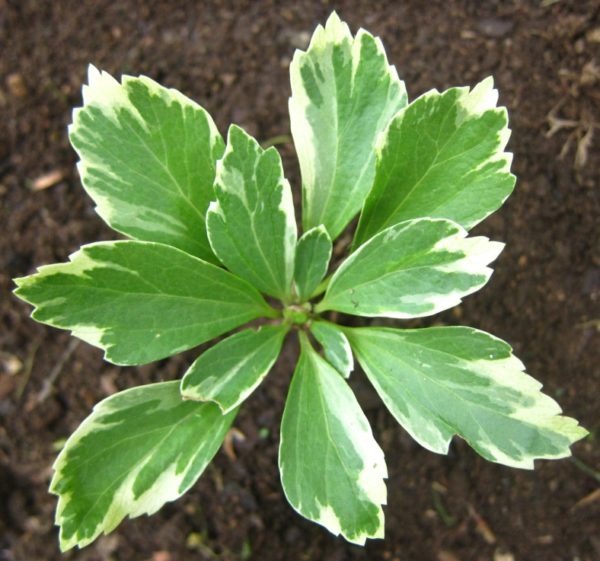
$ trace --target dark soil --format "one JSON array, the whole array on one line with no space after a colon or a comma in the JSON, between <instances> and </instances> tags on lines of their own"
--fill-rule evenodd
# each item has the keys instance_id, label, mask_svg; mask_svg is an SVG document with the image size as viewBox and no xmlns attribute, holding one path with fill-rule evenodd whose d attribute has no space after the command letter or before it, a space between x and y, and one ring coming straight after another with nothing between
<instances>
[{"instance_id":1,"label":"dark soil","mask_svg":"<svg viewBox=\"0 0 600 561\"><path fill-rule=\"evenodd\" d=\"M471 84L492 73L510 113L517 189L506 205L476 230L508 243L489 285L458 308L425 323L472 325L507 339L550 395L592 432L590 437L574 446L574 459L538 463L536 471L518 471L486 462L458 441L447 458L421 450L393 420L356 371L353 384L386 453L390 473L385 541L372 541L364 548L352 546L298 516L285 502L277 471L278 424L297 349L291 341L269 380L247 401L236 422L237 434L228 453L221 452L193 490L152 517L124 522L118 531L83 550L66 554L66 559L175 561L190 559L323 560L370 559L399 560L590 561L600 559L599 340L600 253L599 242L600 6L595 0L341 2L334 6L355 31L360 25L381 36L392 61L407 84L411 98L431 88ZM0 560L60 560L53 515L56 499L46 491L56 450L100 399L128 386L179 377L198 351L140 368L118 368L102 361L100 351L29 319L29 308L10 295L12 277L30 273L35 266L63 260L83 243L115 237L93 212L93 205L80 186L66 132L72 108L78 104L88 62L114 73L146 74L196 99L213 114L222 132L234 121L262 140L288 133L288 65L294 48L303 47L317 22L323 22L334 5L324 0L301 2L120 2L0 0L0 322ZM280 146L290 181L298 188L298 170L291 144Z\"/></svg>"}]
</instances>

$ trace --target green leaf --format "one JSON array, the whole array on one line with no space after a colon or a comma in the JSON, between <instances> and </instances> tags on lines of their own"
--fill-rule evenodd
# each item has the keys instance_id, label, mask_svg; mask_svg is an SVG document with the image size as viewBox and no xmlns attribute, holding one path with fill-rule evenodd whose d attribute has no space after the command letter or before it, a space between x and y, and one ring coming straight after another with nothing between
<instances>
[{"instance_id":1,"label":"green leaf","mask_svg":"<svg viewBox=\"0 0 600 561\"><path fill-rule=\"evenodd\" d=\"M211 245L215 253L228 269L251 283L261 291L284 301L288 300L291 288L294 264L294 255L297 235L290 184L284 179L280 155L274 147L263 150L256 141L240 128L233 125L229 130L225 154L218 165L215 189L218 201L211 203L207 217L208 232Z\"/></svg>"},{"instance_id":2,"label":"green leaf","mask_svg":"<svg viewBox=\"0 0 600 561\"><path fill-rule=\"evenodd\" d=\"M305 231L324 223L331 238L335 239L359 211L373 182L375 167L375 146L377 137L385 128L394 114L406 105L407 99L404 83L399 80L395 68L389 65L381 41L362 29L353 37L348 26L333 12L324 27L317 27L307 51L296 51L290 67L292 94L289 105L292 133L301 169L303 188L303 223Z\"/></svg>"},{"instance_id":3,"label":"green leaf","mask_svg":"<svg viewBox=\"0 0 600 561\"><path fill-rule=\"evenodd\" d=\"M433 452L446 454L453 435L460 435L482 456L491 461L518 468L533 468L533 459L554 459L570 456L569 446L588 433L573 419L559 415L561 409L555 401L540 391L541 384L523 372L524 366L512 353L508 344L486 333L465 327L437 327L417 330L400 330L380 328L346 329L346 333L361 365L387 407L402 426L422 445Z\"/></svg>"},{"instance_id":4,"label":"green leaf","mask_svg":"<svg viewBox=\"0 0 600 561\"><path fill-rule=\"evenodd\" d=\"M363 208L353 247L357 247L381 231L404 220L425 217L449 218L468 230L499 208L512 191L516 178L510 174L511 154L503 152L510 135L506 108L496 108L498 96L491 77L478 84L471 92L468 88L452 88L441 94L434 89L420 97L396 115L378 144L375 181Z\"/></svg>"},{"instance_id":5,"label":"green leaf","mask_svg":"<svg viewBox=\"0 0 600 561\"><path fill-rule=\"evenodd\" d=\"M143 364L169 356L209 340L246 322L263 315L273 317L276 313L249 284L228 272L172 247L150 242L119 241L97 243L84 246L70 257L70 262L41 267L36 274L15 280L18 287L14 294L36 307L31 317L52 326L71 330L73 335L104 350L106 360L123 365Z\"/></svg>"},{"instance_id":6,"label":"green leaf","mask_svg":"<svg viewBox=\"0 0 600 561\"><path fill-rule=\"evenodd\" d=\"M295 271L294 275L297 291L300 301L305 301L309 299L317 288L327 271L332 252L332 242L324 226L322 225L308 231L299 239L296 247L295 264Z\"/></svg>"},{"instance_id":7,"label":"green leaf","mask_svg":"<svg viewBox=\"0 0 600 561\"><path fill-rule=\"evenodd\" d=\"M289 389L282 421L279 460L282 485L288 501L301 515L323 526L336 535L341 534L350 542L364 545L366 538L383 538L384 520L381 505L386 503L386 489L384 480L387 476L384 455L374 439L368 422L351 390L340 374L312 349L305 334L300 332L301 354Z\"/></svg>"},{"instance_id":8,"label":"green leaf","mask_svg":"<svg viewBox=\"0 0 600 561\"><path fill-rule=\"evenodd\" d=\"M283 325L265 325L257 330L249 329L237 333L216 344L205 352L190 366L181 383L181 393L184 398L201 401L214 401L224 413L228 413L240 404L257 388L278 358L288 328Z\"/></svg>"},{"instance_id":9,"label":"green leaf","mask_svg":"<svg viewBox=\"0 0 600 561\"><path fill-rule=\"evenodd\" d=\"M146 77L123 76L121 83L90 65L88 73L89 84L83 87L84 106L75 110L69 131L71 143L80 157L78 168L85 189L95 202L98 214L115 230L137 239L165 243L214 263L218 263L209 245L205 225L205 213L212 198L216 164L224 149L223 140L209 114L201 107L177 91L166 88Z\"/></svg>"},{"instance_id":10,"label":"green leaf","mask_svg":"<svg viewBox=\"0 0 600 561\"><path fill-rule=\"evenodd\" d=\"M348 378L354 367L353 357L350 345L347 338L341 328L332 323L321 321L316 321L310 327L310 331L323 348L325 357L329 362L344 378Z\"/></svg>"},{"instance_id":11,"label":"green leaf","mask_svg":"<svg viewBox=\"0 0 600 561\"><path fill-rule=\"evenodd\" d=\"M109 533L127 516L132 518L145 514L153 514L163 505L178 498L194 484L218 450L237 412L223 416L216 405L181 400L178 380L133 388L114 395L96 405L93 412L69 438L54 465L55 472L49 489L59 497L55 523L60 526L60 549L65 551L75 546L84 547L103 533Z\"/></svg>"},{"instance_id":12,"label":"green leaf","mask_svg":"<svg viewBox=\"0 0 600 561\"><path fill-rule=\"evenodd\" d=\"M402 222L379 233L360 248L346 260L333 276L323 301L316 306L317 313L327 310L335 310L355 315L406 318L426 316L445 310L458 304L463 297L476 291L487 282L492 272L486 265L495 259L505 244L490 241L484 237L466 238L467 232L457 224L444 219L419 219Z\"/></svg>"}]
</instances>

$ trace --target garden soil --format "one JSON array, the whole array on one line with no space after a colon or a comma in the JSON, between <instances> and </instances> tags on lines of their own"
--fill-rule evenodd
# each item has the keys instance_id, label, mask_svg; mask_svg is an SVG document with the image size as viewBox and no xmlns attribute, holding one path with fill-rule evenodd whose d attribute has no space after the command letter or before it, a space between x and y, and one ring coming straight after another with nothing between
<instances>
[{"instance_id":1,"label":"garden soil","mask_svg":"<svg viewBox=\"0 0 600 561\"><path fill-rule=\"evenodd\" d=\"M600 559L599 342L600 316L599 192L600 148L600 3L586 0L502 1L242 2L70 1L0 0L0 561L102 560L145 561L225 560L591 561ZM94 213L93 204L81 187L67 133L72 108L81 103L80 91L89 62L114 74L145 74L188 95L209 110L223 133L233 121L263 141L284 135L278 146L298 200L300 175L288 134L289 64L294 48L304 48L315 25L324 21L334 6L355 31L361 26L382 37L391 61L406 82L411 99L430 89L473 84L493 74L510 117L517 188L505 206L475 230L507 244L488 285L449 313L405 325L469 325L491 332L510 342L531 373L562 406L592 432L590 437L574 446L571 460L537 462L535 471L516 470L485 462L461 441L455 441L447 457L423 450L395 423L357 369L350 380L386 454L389 471L385 540L373 540L363 548L351 545L297 515L284 499L277 470L278 426L298 347L291 339L274 371L242 408L226 444L191 492L152 516L124 522L117 531L81 551L59 554L53 516L57 500L47 492L53 458L65 439L101 399L126 387L180 377L199 350L140 368L120 368L103 362L101 352L61 331L32 322L29 307L13 298L11 278L31 273L36 266L64 260L83 243L116 237Z\"/></svg>"}]
</instances>

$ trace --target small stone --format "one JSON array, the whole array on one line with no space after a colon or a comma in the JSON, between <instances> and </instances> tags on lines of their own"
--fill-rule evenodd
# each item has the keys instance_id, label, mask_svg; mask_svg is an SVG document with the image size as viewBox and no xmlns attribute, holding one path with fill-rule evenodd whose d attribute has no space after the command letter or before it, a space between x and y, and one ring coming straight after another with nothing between
<instances>
[{"instance_id":1,"label":"small stone","mask_svg":"<svg viewBox=\"0 0 600 561\"><path fill-rule=\"evenodd\" d=\"M445 550L440 550L437 555L437 557L438 561L459 561L459 558L453 553L449 551Z\"/></svg>"},{"instance_id":2,"label":"small stone","mask_svg":"<svg viewBox=\"0 0 600 561\"><path fill-rule=\"evenodd\" d=\"M586 33L586 37L587 41L595 43L600 43L600 27L596 27Z\"/></svg>"},{"instance_id":3,"label":"small stone","mask_svg":"<svg viewBox=\"0 0 600 561\"><path fill-rule=\"evenodd\" d=\"M493 38L499 38L504 36L511 32L514 26L513 22L497 18L489 18L487 19L483 19L478 22L477 27L480 32L486 36Z\"/></svg>"},{"instance_id":4,"label":"small stone","mask_svg":"<svg viewBox=\"0 0 600 561\"><path fill-rule=\"evenodd\" d=\"M459 306L453 307L451 312L453 316L457 319L461 319L463 314L462 308Z\"/></svg>"},{"instance_id":5,"label":"small stone","mask_svg":"<svg viewBox=\"0 0 600 561\"><path fill-rule=\"evenodd\" d=\"M493 561L515 561L515 557L512 553L508 551L504 551L500 549L497 549L494 553Z\"/></svg>"},{"instance_id":6,"label":"small stone","mask_svg":"<svg viewBox=\"0 0 600 561\"><path fill-rule=\"evenodd\" d=\"M586 44L585 46L585 42L583 39L578 39L575 43L574 45L574 49L577 54L582 54L585 50Z\"/></svg>"},{"instance_id":7,"label":"small stone","mask_svg":"<svg viewBox=\"0 0 600 561\"><path fill-rule=\"evenodd\" d=\"M10 354L6 354L2 359L0 363L1 371L11 376L18 374L21 370L23 366L22 362L17 356Z\"/></svg>"},{"instance_id":8,"label":"small stone","mask_svg":"<svg viewBox=\"0 0 600 561\"><path fill-rule=\"evenodd\" d=\"M586 86L592 86L600 81L600 66L596 65L595 60L591 60L583 66L580 78L581 85Z\"/></svg>"},{"instance_id":9,"label":"small stone","mask_svg":"<svg viewBox=\"0 0 600 561\"><path fill-rule=\"evenodd\" d=\"M311 35L308 31L290 31L288 35L288 40L291 46L297 49L306 49L308 46L310 41Z\"/></svg>"},{"instance_id":10,"label":"small stone","mask_svg":"<svg viewBox=\"0 0 600 561\"><path fill-rule=\"evenodd\" d=\"M223 84L227 87L231 86L235 81L236 77L235 74L231 73L225 73L221 75L221 80Z\"/></svg>"},{"instance_id":11,"label":"small stone","mask_svg":"<svg viewBox=\"0 0 600 561\"><path fill-rule=\"evenodd\" d=\"M114 370L108 372L104 374L100 377L100 386L103 392L107 396L113 395L118 392L118 388L115 383L116 373Z\"/></svg>"},{"instance_id":12,"label":"small stone","mask_svg":"<svg viewBox=\"0 0 600 561\"><path fill-rule=\"evenodd\" d=\"M64 177L64 171L56 169L49 172L40 176L33 181L32 188L35 191L39 191L44 190L55 185L61 181Z\"/></svg>"},{"instance_id":13,"label":"small stone","mask_svg":"<svg viewBox=\"0 0 600 561\"><path fill-rule=\"evenodd\" d=\"M543 535L538 537L536 541L538 543L542 545L549 545L553 543L554 541L554 536L549 534L545 535Z\"/></svg>"},{"instance_id":14,"label":"small stone","mask_svg":"<svg viewBox=\"0 0 600 561\"><path fill-rule=\"evenodd\" d=\"M28 93L23 76L18 73L10 73L6 79L6 83L9 91L14 97L25 97Z\"/></svg>"}]
</instances>

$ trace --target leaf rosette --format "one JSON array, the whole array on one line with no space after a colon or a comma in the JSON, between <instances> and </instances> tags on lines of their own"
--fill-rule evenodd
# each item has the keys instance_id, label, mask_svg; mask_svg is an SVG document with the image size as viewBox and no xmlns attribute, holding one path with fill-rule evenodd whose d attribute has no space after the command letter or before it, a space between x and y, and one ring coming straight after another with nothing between
<instances>
[{"instance_id":1,"label":"leaf rosette","mask_svg":"<svg viewBox=\"0 0 600 561\"><path fill-rule=\"evenodd\" d=\"M386 460L347 381L355 368L354 357L390 412L414 439L432 452L447 453L453 436L459 436L487 460L518 468L533 468L535 460L570 456L570 446L587 434L528 374L507 343L473 328L455 326L409 329L370 326L350 327L334 323L339 314L404 319L429 316L452 307L485 285L503 245L467 231L500 207L515 186L506 149L509 133L506 109L497 106L498 94L490 77L474 87L429 92L409 103L404 84L388 61L380 40L362 29L355 36L334 12L315 32L306 52L297 51L290 66L292 93L289 103L292 134L302 175L302 235L298 237L291 192L277 149L267 148L233 124L224 141L208 112L190 99L145 77L124 76L120 82L90 66L82 107L75 110L69 135L78 156L81 180L105 223L129 239L85 245L65 263L41 267L32 275L16 280L16 295L34 306L33 319L64 330L103 350L107 361L122 365L139 365L162 359L235 331L198 356L180 379L122 391L99 403L66 443L55 464L51 491L59 496L57 514L62 550L86 545L127 518L151 513L188 491L217 452L240 407L272 370L289 332L299 333L300 355L290 385L281 424L279 464L283 489L295 511L355 544L384 536ZM344 244L334 243L357 216L357 226L345 259L341 259Z\"/></svg>"}]
</instances>

